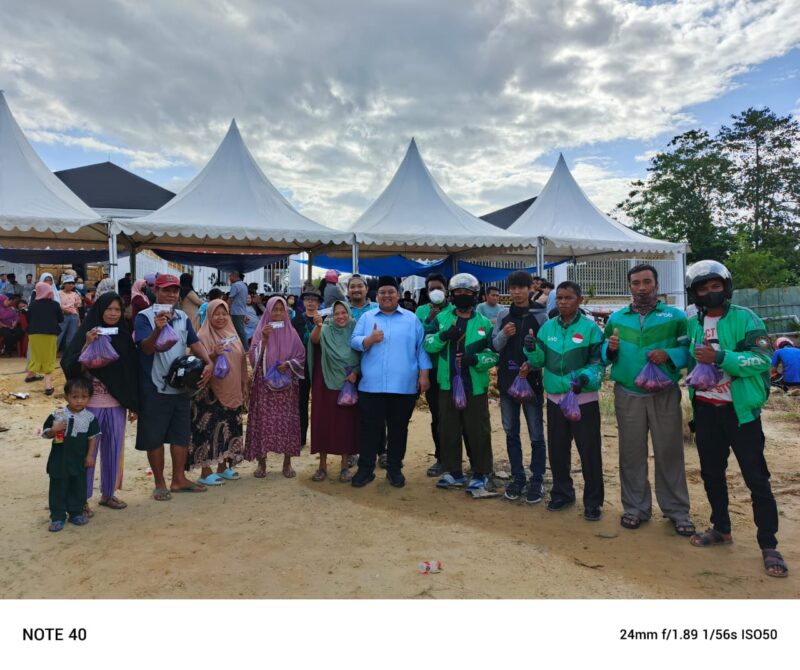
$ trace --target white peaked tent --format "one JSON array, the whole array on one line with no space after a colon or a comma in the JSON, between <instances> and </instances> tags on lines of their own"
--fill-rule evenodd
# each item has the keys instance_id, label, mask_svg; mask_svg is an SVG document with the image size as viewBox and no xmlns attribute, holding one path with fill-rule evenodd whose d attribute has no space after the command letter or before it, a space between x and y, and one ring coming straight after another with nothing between
<instances>
[{"instance_id":1,"label":"white peaked tent","mask_svg":"<svg viewBox=\"0 0 800 670\"><path fill-rule=\"evenodd\" d=\"M178 247L183 249L201 247L209 250L230 251L234 249L251 251L314 250L320 247L351 242L352 234L334 230L315 222L296 211L271 183L261 170L243 141L234 119L224 139L205 167L178 195L156 211L143 217L131 219L114 219L111 228L112 233L124 233L135 246Z\"/></svg>"},{"instance_id":2,"label":"white peaked tent","mask_svg":"<svg viewBox=\"0 0 800 670\"><path fill-rule=\"evenodd\" d=\"M104 248L107 242L108 234L105 221L81 200L50 171L33 149L14 118L6 102L4 94L0 90L0 246L16 248Z\"/></svg>"},{"instance_id":3,"label":"white peaked tent","mask_svg":"<svg viewBox=\"0 0 800 670\"><path fill-rule=\"evenodd\" d=\"M536 246L548 258L608 255L618 255L623 253L676 254L686 252L686 245L663 241L645 236L612 219L599 210L589 199L574 179L566 164L563 155L559 155L558 162L546 185L532 204L508 229Z\"/></svg>"},{"instance_id":4,"label":"white peaked tent","mask_svg":"<svg viewBox=\"0 0 800 670\"><path fill-rule=\"evenodd\" d=\"M523 240L472 215L454 203L434 180L419 153L416 142L412 139L404 158L386 189L349 229L355 233L355 242L359 248L373 252L401 253L408 252L420 256L440 256L451 253L478 253L524 246Z\"/></svg>"}]
</instances>

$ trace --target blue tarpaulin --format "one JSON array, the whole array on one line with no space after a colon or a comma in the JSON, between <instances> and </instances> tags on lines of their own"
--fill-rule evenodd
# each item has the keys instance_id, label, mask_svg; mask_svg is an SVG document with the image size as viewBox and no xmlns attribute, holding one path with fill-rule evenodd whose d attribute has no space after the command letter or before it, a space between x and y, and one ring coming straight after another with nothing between
<instances>
[{"instance_id":1,"label":"blue tarpaulin","mask_svg":"<svg viewBox=\"0 0 800 670\"><path fill-rule=\"evenodd\" d=\"M228 272L236 270L245 273L253 271L268 265L288 258L288 254L272 255L260 255L213 253L169 250L155 248L151 250L165 260L169 262L186 265L194 265L214 268Z\"/></svg>"},{"instance_id":2,"label":"blue tarpaulin","mask_svg":"<svg viewBox=\"0 0 800 670\"><path fill-rule=\"evenodd\" d=\"M359 274L373 276L390 275L396 277L419 276L426 276L431 273L438 272L449 278L452 274L452 262L450 257L431 263L423 263L411 260L401 255L359 259ZM458 264L458 272L467 272L474 275L481 283L490 283L505 280L512 269L508 268L487 266L467 262L459 259ZM349 273L352 269L351 258L335 258L323 255L313 259L314 266L324 269L332 269L342 272ZM564 260L545 264L545 270L567 261ZM533 274L538 272L536 266L521 268Z\"/></svg>"}]
</instances>

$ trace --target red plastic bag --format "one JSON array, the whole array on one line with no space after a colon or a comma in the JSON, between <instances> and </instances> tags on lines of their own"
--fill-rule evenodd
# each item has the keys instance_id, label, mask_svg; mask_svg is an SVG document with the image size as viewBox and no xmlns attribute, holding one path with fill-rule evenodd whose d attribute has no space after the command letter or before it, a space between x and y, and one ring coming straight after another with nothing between
<instances>
[{"instance_id":1,"label":"red plastic bag","mask_svg":"<svg viewBox=\"0 0 800 670\"><path fill-rule=\"evenodd\" d=\"M282 373L278 368L278 363L274 363L267 371L264 378L269 388L274 391L283 390L291 386L291 376L288 372Z\"/></svg>"},{"instance_id":2,"label":"red plastic bag","mask_svg":"<svg viewBox=\"0 0 800 670\"><path fill-rule=\"evenodd\" d=\"M155 351L160 352L165 352L171 349L179 340L178 336L169 324L166 324L159 334L154 346Z\"/></svg>"},{"instance_id":3,"label":"red plastic bag","mask_svg":"<svg viewBox=\"0 0 800 670\"><path fill-rule=\"evenodd\" d=\"M523 376L519 373L508 390L508 395L517 402L522 403L532 401L534 396L533 390L527 380L527 376ZM508 366L510 370L518 370L519 366L514 361L509 361Z\"/></svg>"},{"instance_id":4,"label":"red plastic bag","mask_svg":"<svg viewBox=\"0 0 800 670\"><path fill-rule=\"evenodd\" d=\"M635 379L636 386L648 392L653 393L666 389L673 385L672 380L655 364L651 362L647 362Z\"/></svg>"},{"instance_id":5,"label":"red plastic bag","mask_svg":"<svg viewBox=\"0 0 800 670\"><path fill-rule=\"evenodd\" d=\"M466 409L467 403L466 393L465 391L463 379L459 369L452 379L452 394L454 406L458 410L462 410Z\"/></svg>"},{"instance_id":6,"label":"red plastic bag","mask_svg":"<svg viewBox=\"0 0 800 670\"><path fill-rule=\"evenodd\" d=\"M80 355L78 361L87 368L92 369L102 368L119 359L119 355L113 347L109 337L105 335L99 335L94 341L90 343Z\"/></svg>"},{"instance_id":7,"label":"red plastic bag","mask_svg":"<svg viewBox=\"0 0 800 670\"><path fill-rule=\"evenodd\" d=\"M698 391L709 391L715 388L719 384L722 379L722 372L716 365L703 363L698 363L689 374L686 378L684 384L688 387L692 388Z\"/></svg>"}]
</instances>

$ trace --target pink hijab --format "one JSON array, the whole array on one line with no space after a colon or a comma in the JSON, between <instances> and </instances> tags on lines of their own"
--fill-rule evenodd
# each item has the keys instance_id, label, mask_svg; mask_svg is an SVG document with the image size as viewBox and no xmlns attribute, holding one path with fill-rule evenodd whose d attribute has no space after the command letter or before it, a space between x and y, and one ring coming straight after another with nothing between
<instances>
[{"instance_id":1,"label":"pink hijab","mask_svg":"<svg viewBox=\"0 0 800 670\"><path fill-rule=\"evenodd\" d=\"M253 335L248 354L253 367L257 367L260 359L264 374L274 364L280 364L288 362L291 370L298 378L304 378L304 370L306 351L289 318L289 310L285 300L278 295L269 299L264 312ZM271 321L271 314L273 309L278 302L282 303L284 308L284 328L273 330L267 341L263 358L261 354L264 327Z\"/></svg>"},{"instance_id":2,"label":"pink hijab","mask_svg":"<svg viewBox=\"0 0 800 670\"><path fill-rule=\"evenodd\" d=\"M54 291L53 287L49 284L45 282L38 282L35 286L35 300L46 299L54 299Z\"/></svg>"},{"instance_id":3,"label":"pink hijab","mask_svg":"<svg viewBox=\"0 0 800 670\"><path fill-rule=\"evenodd\" d=\"M138 296L144 299L149 306L149 300L144 293L144 288L148 285L144 279L140 279L133 283L132 290L132 298Z\"/></svg>"}]
</instances>

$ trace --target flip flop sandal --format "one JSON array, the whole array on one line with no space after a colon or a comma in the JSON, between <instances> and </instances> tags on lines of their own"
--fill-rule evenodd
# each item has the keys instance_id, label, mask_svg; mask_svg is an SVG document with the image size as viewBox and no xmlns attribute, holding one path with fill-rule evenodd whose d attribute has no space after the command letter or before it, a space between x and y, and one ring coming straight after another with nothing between
<instances>
[{"instance_id":1,"label":"flip flop sandal","mask_svg":"<svg viewBox=\"0 0 800 670\"><path fill-rule=\"evenodd\" d=\"M47 388L49 389L45 389L44 394L47 396L52 396L54 392L54 388Z\"/></svg>"},{"instance_id":2,"label":"flip flop sandal","mask_svg":"<svg viewBox=\"0 0 800 670\"><path fill-rule=\"evenodd\" d=\"M240 474L236 471L231 468L227 468L221 473L216 473L221 477L227 480L237 480L241 478Z\"/></svg>"},{"instance_id":3,"label":"flip flop sandal","mask_svg":"<svg viewBox=\"0 0 800 670\"><path fill-rule=\"evenodd\" d=\"M98 504L115 510L119 510L123 509L127 507L127 503L113 496L106 500L101 500Z\"/></svg>"},{"instance_id":4,"label":"flip flop sandal","mask_svg":"<svg viewBox=\"0 0 800 670\"><path fill-rule=\"evenodd\" d=\"M62 531L65 525L65 521L54 521L49 524L48 529L49 532L57 532Z\"/></svg>"},{"instance_id":5,"label":"flip flop sandal","mask_svg":"<svg viewBox=\"0 0 800 670\"><path fill-rule=\"evenodd\" d=\"M265 478L266 476L266 471L260 468L254 471L254 477L259 478Z\"/></svg>"},{"instance_id":6,"label":"flip flop sandal","mask_svg":"<svg viewBox=\"0 0 800 670\"><path fill-rule=\"evenodd\" d=\"M690 537L696 534L696 528L694 524L690 521L686 521L678 522L673 521L675 528L676 533L681 536Z\"/></svg>"},{"instance_id":7,"label":"flip flop sandal","mask_svg":"<svg viewBox=\"0 0 800 670\"><path fill-rule=\"evenodd\" d=\"M222 486L224 483L223 479L220 475L211 473L208 477L200 478L198 481L199 484L205 486Z\"/></svg>"},{"instance_id":8,"label":"flip flop sandal","mask_svg":"<svg viewBox=\"0 0 800 670\"><path fill-rule=\"evenodd\" d=\"M324 481L327 477L327 472L323 470L319 469L314 473L311 479L316 482ZM286 476L285 471L283 476Z\"/></svg>"},{"instance_id":9,"label":"flip flop sandal","mask_svg":"<svg viewBox=\"0 0 800 670\"><path fill-rule=\"evenodd\" d=\"M297 472L292 469L283 469L282 472L284 477L287 478L292 478L296 477L296 473Z\"/></svg>"},{"instance_id":10,"label":"flip flop sandal","mask_svg":"<svg viewBox=\"0 0 800 670\"><path fill-rule=\"evenodd\" d=\"M766 549L762 551L765 570L769 576L781 578L788 576L788 568L780 552L774 549ZM783 572L770 572L769 568L774 568L776 567L781 568Z\"/></svg>"},{"instance_id":11,"label":"flip flop sandal","mask_svg":"<svg viewBox=\"0 0 800 670\"><path fill-rule=\"evenodd\" d=\"M30 383L38 381L40 381L45 378L44 377L43 375L36 375L32 377L26 377L24 380L25 383Z\"/></svg>"},{"instance_id":12,"label":"flip flop sandal","mask_svg":"<svg viewBox=\"0 0 800 670\"><path fill-rule=\"evenodd\" d=\"M640 518L632 514L623 514L620 520L620 525L624 528L634 530L640 528L642 522Z\"/></svg>"},{"instance_id":13,"label":"flip flop sandal","mask_svg":"<svg viewBox=\"0 0 800 670\"><path fill-rule=\"evenodd\" d=\"M170 489L170 492L178 493L179 492L195 493L204 492L207 490L204 485L194 482L196 483L190 483L190 485L186 486L176 489Z\"/></svg>"},{"instance_id":14,"label":"flip flop sandal","mask_svg":"<svg viewBox=\"0 0 800 670\"><path fill-rule=\"evenodd\" d=\"M710 528L702 533L695 533L690 539L691 546L704 547L715 545L728 544L732 543L732 539L731 535L724 535L712 528Z\"/></svg>"},{"instance_id":15,"label":"flip flop sandal","mask_svg":"<svg viewBox=\"0 0 800 670\"><path fill-rule=\"evenodd\" d=\"M84 515L88 518L93 518L95 514L95 512L90 508L88 504L86 504L83 509L83 515Z\"/></svg>"},{"instance_id":16,"label":"flip flop sandal","mask_svg":"<svg viewBox=\"0 0 800 670\"><path fill-rule=\"evenodd\" d=\"M157 501L167 501L171 500L171 492L167 489L163 489L155 488L153 495L153 499Z\"/></svg>"},{"instance_id":17,"label":"flip flop sandal","mask_svg":"<svg viewBox=\"0 0 800 670\"><path fill-rule=\"evenodd\" d=\"M340 482L350 482L353 477L353 472L348 468L344 468L346 469L341 470L339 478Z\"/></svg>"}]
</instances>

